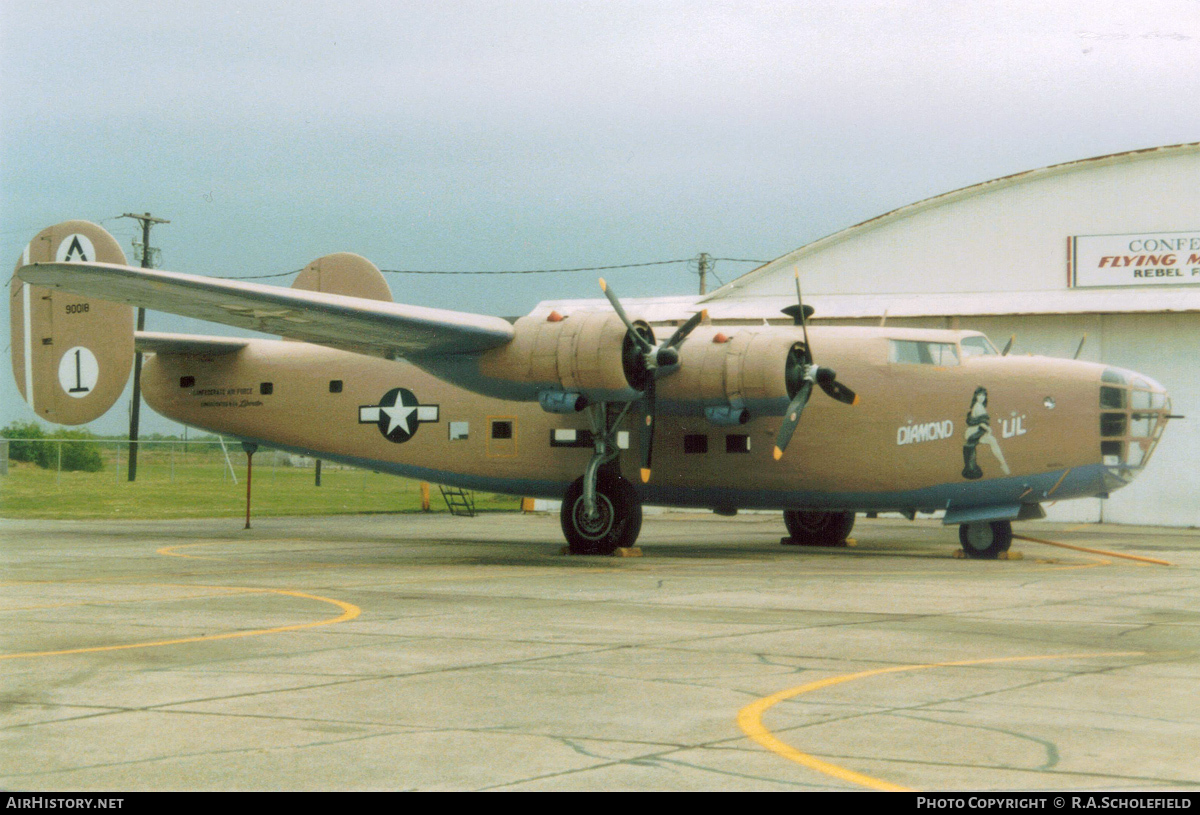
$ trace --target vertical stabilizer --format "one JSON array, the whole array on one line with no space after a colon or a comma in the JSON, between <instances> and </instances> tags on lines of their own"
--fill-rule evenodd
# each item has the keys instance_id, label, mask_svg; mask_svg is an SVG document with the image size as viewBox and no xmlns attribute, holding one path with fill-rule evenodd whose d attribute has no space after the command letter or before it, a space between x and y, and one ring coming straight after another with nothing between
<instances>
[{"instance_id":1,"label":"vertical stabilizer","mask_svg":"<svg viewBox=\"0 0 1200 815\"><path fill-rule=\"evenodd\" d=\"M133 309L129 306L24 283L14 275L10 288L10 315L13 372L19 391L40 418L58 424L77 425L92 421L107 411L118 399L128 379L133 359ZM17 268L36 262L99 262L126 265L126 257L115 239L100 226L84 221L69 221L44 229L27 245L17 263Z\"/></svg>"},{"instance_id":2,"label":"vertical stabilizer","mask_svg":"<svg viewBox=\"0 0 1200 815\"><path fill-rule=\"evenodd\" d=\"M343 252L324 256L313 261L300 273L292 284L292 288L326 293L359 297L388 302L394 301L389 286L380 271L372 262L357 254Z\"/></svg>"}]
</instances>

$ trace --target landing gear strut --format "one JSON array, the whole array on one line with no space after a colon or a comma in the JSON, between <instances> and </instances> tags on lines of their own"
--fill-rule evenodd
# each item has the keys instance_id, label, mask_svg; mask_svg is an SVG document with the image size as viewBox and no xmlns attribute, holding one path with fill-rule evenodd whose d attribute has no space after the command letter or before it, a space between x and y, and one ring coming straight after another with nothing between
<instances>
[{"instance_id":1,"label":"landing gear strut","mask_svg":"<svg viewBox=\"0 0 1200 815\"><path fill-rule=\"evenodd\" d=\"M636 488L621 476L617 464L619 449L616 443L616 430L629 408L629 404L610 422L607 403L587 407L592 427L595 449L582 477L575 480L566 491L560 515L562 528L571 554L610 555L617 547L631 547L636 540L642 523L642 504Z\"/></svg>"},{"instance_id":2,"label":"landing gear strut","mask_svg":"<svg viewBox=\"0 0 1200 815\"><path fill-rule=\"evenodd\" d=\"M1012 537L1011 523L1007 521L997 521L993 522L979 522L960 524L959 536L962 549L967 557L975 559L997 559L1001 553L1007 552L1011 545Z\"/></svg>"},{"instance_id":3,"label":"landing gear strut","mask_svg":"<svg viewBox=\"0 0 1200 815\"><path fill-rule=\"evenodd\" d=\"M840 512L804 511L784 511L784 522L792 539L782 541L788 545L821 546L842 546L854 525L855 513L851 511Z\"/></svg>"}]
</instances>

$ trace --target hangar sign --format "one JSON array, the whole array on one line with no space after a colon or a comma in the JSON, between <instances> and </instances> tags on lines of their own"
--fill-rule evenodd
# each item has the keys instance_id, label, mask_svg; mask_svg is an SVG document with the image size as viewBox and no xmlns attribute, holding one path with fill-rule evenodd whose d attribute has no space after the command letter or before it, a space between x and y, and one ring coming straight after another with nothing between
<instances>
[{"instance_id":1,"label":"hangar sign","mask_svg":"<svg viewBox=\"0 0 1200 815\"><path fill-rule=\"evenodd\" d=\"M1200 284L1200 231L1195 232L1143 233L1112 235L1073 236L1069 239L1070 261L1069 265L1070 285L1074 287L1136 287L1162 285Z\"/></svg>"}]
</instances>

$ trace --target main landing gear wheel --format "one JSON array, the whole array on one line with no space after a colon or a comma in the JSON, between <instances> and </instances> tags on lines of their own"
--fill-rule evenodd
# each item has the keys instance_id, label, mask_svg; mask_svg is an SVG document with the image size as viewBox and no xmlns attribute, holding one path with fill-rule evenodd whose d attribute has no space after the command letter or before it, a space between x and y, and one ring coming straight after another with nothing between
<instances>
[{"instance_id":1,"label":"main landing gear wheel","mask_svg":"<svg viewBox=\"0 0 1200 815\"><path fill-rule=\"evenodd\" d=\"M560 515L561 525L571 553L582 555L610 555L617 547L631 547L638 537L642 521L642 509L641 502L633 485L619 476L602 473L597 477L596 494L596 517L588 519L583 492L583 478L576 479L566 491Z\"/></svg>"},{"instance_id":2,"label":"main landing gear wheel","mask_svg":"<svg viewBox=\"0 0 1200 815\"><path fill-rule=\"evenodd\" d=\"M1011 523L1007 521L998 521L994 522L979 522L960 524L959 537L962 548L967 557L975 559L995 559L1010 548L1012 539Z\"/></svg>"},{"instance_id":3,"label":"main landing gear wheel","mask_svg":"<svg viewBox=\"0 0 1200 815\"><path fill-rule=\"evenodd\" d=\"M855 513L850 511L841 512L803 511L784 511L784 521L791 538L783 543L790 545L819 546L842 546L855 524Z\"/></svg>"}]
</instances>

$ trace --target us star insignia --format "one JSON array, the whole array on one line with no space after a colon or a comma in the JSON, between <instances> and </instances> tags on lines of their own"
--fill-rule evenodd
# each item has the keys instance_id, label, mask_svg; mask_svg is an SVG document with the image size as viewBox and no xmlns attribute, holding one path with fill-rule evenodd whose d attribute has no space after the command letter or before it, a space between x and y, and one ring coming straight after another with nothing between
<instances>
[{"instance_id":1,"label":"us star insignia","mask_svg":"<svg viewBox=\"0 0 1200 815\"><path fill-rule=\"evenodd\" d=\"M359 424L376 424L381 434L390 441L396 443L406 442L415 434L421 423L439 421L439 405L422 405L412 392L403 388L394 388L386 393L376 405L359 406Z\"/></svg>"}]
</instances>

